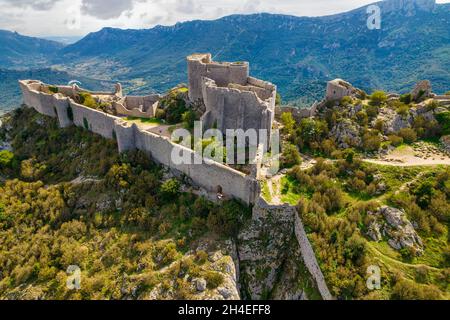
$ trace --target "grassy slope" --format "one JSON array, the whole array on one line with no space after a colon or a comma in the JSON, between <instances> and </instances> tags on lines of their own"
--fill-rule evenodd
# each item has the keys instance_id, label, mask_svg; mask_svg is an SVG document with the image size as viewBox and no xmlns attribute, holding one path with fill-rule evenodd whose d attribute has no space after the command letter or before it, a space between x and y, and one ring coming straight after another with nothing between
<instances>
[{"instance_id":1,"label":"grassy slope","mask_svg":"<svg viewBox=\"0 0 450 320\"><path fill-rule=\"evenodd\" d=\"M135 153L118 156L115 141L109 141L75 127L59 129L55 121L40 115L30 109L18 109L10 119L2 119L8 124L0 130L0 138L11 137L14 150L14 160L1 164L0 203L0 267L1 271L0 298L37 299L146 299L154 288L160 287L157 298L192 298L195 292L190 281L195 277L206 278L210 290L223 283L226 257L211 265L207 254L195 248L202 242L207 249L221 247L224 239L231 238L242 221L236 217L249 213L246 208L235 202L226 202L220 207L188 193L172 193L162 187L162 170L141 154ZM82 288L78 292L66 289L66 270L69 265L78 265L82 270ZM86 181L72 181L80 177L91 177Z\"/></svg>"},{"instance_id":2,"label":"grassy slope","mask_svg":"<svg viewBox=\"0 0 450 320\"><path fill-rule=\"evenodd\" d=\"M383 276L383 283L382 290L370 293L366 292L362 297L380 299L391 298L392 288L391 278L400 274L402 278L417 283L432 284L440 288L444 298L449 299L448 263L445 259L445 253L448 248L448 223L441 235L420 233L425 246L424 255L412 259L403 257L400 253L389 246L386 240L376 243L365 237L364 241L367 249L367 257L370 262L381 267ZM398 192L403 193L408 192L407 185L426 176L434 176L446 168L444 166L428 167L399 167L364 164L381 175L388 188L386 193L376 196L368 196L362 193L350 192L345 188L346 179L338 179L334 182L341 189L344 201L343 208L329 217L347 222L353 208L361 207L375 200L379 205L384 204L393 205L388 201L392 195ZM311 199L313 194L293 177L287 176L281 179L281 185L274 188L281 191L280 199L284 202L295 206L302 199ZM331 270L327 265L327 261L321 260L319 252L319 260L326 276L328 276L326 272ZM270 202L272 197L266 185L263 189L263 196ZM312 243L317 245L317 241L322 242L316 233L311 239ZM417 280L419 274L426 273L425 279ZM360 232L364 235L364 226L360 224ZM340 263L335 261L337 268ZM315 246L318 252L319 247Z\"/></svg>"}]
</instances>

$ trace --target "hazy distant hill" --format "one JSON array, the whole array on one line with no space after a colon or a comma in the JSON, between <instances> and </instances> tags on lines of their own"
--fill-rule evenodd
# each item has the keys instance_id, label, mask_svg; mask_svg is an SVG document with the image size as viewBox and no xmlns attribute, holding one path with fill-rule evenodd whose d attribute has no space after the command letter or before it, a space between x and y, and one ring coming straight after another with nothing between
<instances>
[{"instance_id":1,"label":"hazy distant hill","mask_svg":"<svg viewBox=\"0 0 450 320\"><path fill-rule=\"evenodd\" d=\"M49 61L64 45L58 42L31 37L24 36L14 32L0 30L0 67L7 68L13 67L14 68L18 68L42 66L48 65Z\"/></svg>"},{"instance_id":2,"label":"hazy distant hill","mask_svg":"<svg viewBox=\"0 0 450 320\"><path fill-rule=\"evenodd\" d=\"M302 97L320 98L326 80L337 77L345 78L359 87L369 90L377 88L399 91L409 90L417 80L426 78L432 81L437 92L448 90L450 83L450 5L436 5L433 0L390 0L380 4L382 11L382 28L378 30L369 30L366 23L367 19L366 7L349 12L332 16L312 18L265 14L245 15L235 15L212 21L195 21L177 24L170 27L159 26L149 30L123 30L108 28L90 34L78 42L62 49L63 58L72 62L67 65L72 72L99 77L109 77L121 79L145 79L145 84L140 91L153 89L162 90L186 80L185 67L185 55L195 52L212 52L218 60L247 60L251 62L252 74L276 83L285 99L292 100Z\"/></svg>"},{"instance_id":3,"label":"hazy distant hill","mask_svg":"<svg viewBox=\"0 0 450 320\"><path fill-rule=\"evenodd\" d=\"M66 46L55 42L26 37L13 33L0 32L0 67L54 66L78 77L127 82L127 88L134 93L146 93L150 91L163 91L181 82L186 82L186 55L196 52L212 52L217 60L251 61L251 74L276 83L285 101L321 99L327 80L338 77L343 78L368 91L378 88L395 91L409 91L416 81L423 79L431 80L436 92L448 91L450 87L450 4L435 4L434 0L388 0L379 4L382 9L382 24L380 30L368 30L366 7L333 16L311 18L268 14L234 15L211 21L191 21L168 27L158 26L152 29L136 30L126 30L106 28L88 35L76 43Z\"/></svg>"}]
</instances>

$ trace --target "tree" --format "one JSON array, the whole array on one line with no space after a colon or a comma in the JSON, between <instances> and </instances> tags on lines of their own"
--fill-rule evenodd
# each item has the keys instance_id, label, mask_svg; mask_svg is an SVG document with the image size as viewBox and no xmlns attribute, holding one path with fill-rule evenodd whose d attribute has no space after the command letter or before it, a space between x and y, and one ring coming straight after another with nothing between
<instances>
[{"instance_id":1,"label":"tree","mask_svg":"<svg viewBox=\"0 0 450 320\"><path fill-rule=\"evenodd\" d=\"M14 158L14 154L11 152L7 150L2 150L4 151L0 151L0 167L1 169L6 168L11 168Z\"/></svg>"},{"instance_id":2,"label":"tree","mask_svg":"<svg viewBox=\"0 0 450 320\"><path fill-rule=\"evenodd\" d=\"M323 121L310 118L308 118L301 121L298 129L300 138L305 145L312 148L312 143L320 144L323 139L327 136L328 130L327 123Z\"/></svg>"},{"instance_id":3,"label":"tree","mask_svg":"<svg viewBox=\"0 0 450 320\"><path fill-rule=\"evenodd\" d=\"M175 179L170 179L166 181L161 185L161 192L165 195L169 196L173 196L178 194L180 189L180 183Z\"/></svg>"},{"instance_id":4,"label":"tree","mask_svg":"<svg viewBox=\"0 0 450 320\"><path fill-rule=\"evenodd\" d=\"M185 129L192 129L194 126L195 122L197 119L196 113L193 111L191 110L184 113L183 112L182 119Z\"/></svg>"},{"instance_id":5,"label":"tree","mask_svg":"<svg viewBox=\"0 0 450 320\"><path fill-rule=\"evenodd\" d=\"M295 145L294 145L290 143L285 143L283 146L283 152L281 158L281 166L284 168L290 168L296 165L297 165L301 164L302 160L300 153Z\"/></svg>"},{"instance_id":6,"label":"tree","mask_svg":"<svg viewBox=\"0 0 450 320\"><path fill-rule=\"evenodd\" d=\"M409 94L405 94L401 95L399 100L403 103L408 105L409 104L412 102L412 97L411 93L407 93Z\"/></svg>"},{"instance_id":7,"label":"tree","mask_svg":"<svg viewBox=\"0 0 450 320\"><path fill-rule=\"evenodd\" d=\"M403 137L404 142L409 143L414 143L417 139L417 135L415 131L413 129L409 128L402 128L398 133L398 137L399 135L402 139Z\"/></svg>"},{"instance_id":8,"label":"tree","mask_svg":"<svg viewBox=\"0 0 450 320\"><path fill-rule=\"evenodd\" d=\"M393 134L391 135L389 135L388 138L392 145L392 146L396 147L401 145L404 142L403 138Z\"/></svg>"},{"instance_id":9,"label":"tree","mask_svg":"<svg viewBox=\"0 0 450 320\"><path fill-rule=\"evenodd\" d=\"M375 105L380 105L385 102L386 102L387 98L387 96L385 92L383 91L375 91L370 97L371 102Z\"/></svg>"},{"instance_id":10,"label":"tree","mask_svg":"<svg viewBox=\"0 0 450 320\"><path fill-rule=\"evenodd\" d=\"M290 135L293 134L295 125L295 120L290 112L286 112L281 115L281 121L284 126L283 131L286 135Z\"/></svg>"},{"instance_id":11,"label":"tree","mask_svg":"<svg viewBox=\"0 0 450 320\"><path fill-rule=\"evenodd\" d=\"M278 106L282 104L282 99L281 95L277 92L276 99L276 105Z\"/></svg>"}]
</instances>

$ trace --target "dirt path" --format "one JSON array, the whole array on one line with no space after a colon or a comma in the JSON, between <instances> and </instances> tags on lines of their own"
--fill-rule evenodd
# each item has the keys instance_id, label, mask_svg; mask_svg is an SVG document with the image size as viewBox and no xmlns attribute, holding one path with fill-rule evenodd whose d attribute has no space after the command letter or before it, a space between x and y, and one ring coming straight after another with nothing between
<instances>
[{"instance_id":1,"label":"dirt path","mask_svg":"<svg viewBox=\"0 0 450 320\"><path fill-rule=\"evenodd\" d=\"M379 256L380 259L385 259L397 264L412 268L417 268L421 267L426 268L430 270L437 271L441 271L442 269L422 264L412 264L403 262L386 255L381 252L376 248L372 246L369 246L371 251L372 250L375 254L375 255Z\"/></svg>"},{"instance_id":2,"label":"dirt path","mask_svg":"<svg viewBox=\"0 0 450 320\"><path fill-rule=\"evenodd\" d=\"M411 161L403 162L397 162L382 160L367 159L363 159L363 161L370 163L381 165L393 166L402 167L425 166L447 165L450 165L450 159L444 160L427 160L418 158L416 161L416 159Z\"/></svg>"},{"instance_id":3,"label":"dirt path","mask_svg":"<svg viewBox=\"0 0 450 320\"><path fill-rule=\"evenodd\" d=\"M424 142L418 142L411 146L407 145L403 145L378 159L363 159L367 162L381 165L398 166L408 167L409 166L425 166L446 165L450 165L450 155L442 150L438 146Z\"/></svg>"}]
</instances>

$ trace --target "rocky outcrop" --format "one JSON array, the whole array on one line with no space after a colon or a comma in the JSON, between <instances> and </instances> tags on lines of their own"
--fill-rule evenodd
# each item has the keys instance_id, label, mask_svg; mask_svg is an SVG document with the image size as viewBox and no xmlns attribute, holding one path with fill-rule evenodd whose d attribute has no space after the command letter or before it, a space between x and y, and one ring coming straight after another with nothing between
<instances>
[{"instance_id":1,"label":"rocky outcrop","mask_svg":"<svg viewBox=\"0 0 450 320\"><path fill-rule=\"evenodd\" d=\"M315 256L295 207L287 205L269 206L264 200L260 198L254 208L252 221L240 232L238 243L238 249L240 265L242 291L246 293L246 298L253 299L286 299L290 300L305 299L332 299L331 295L328 290Z\"/></svg>"},{"instance_id":2,"label":"rocky outcrop","mask_svg":"<svg viewBox=\"0 0 450 320\"><path fill-rule=\"evenodd\" d=\"M360 135L359 128L357 124L353 122L349 119L344 119L336 124L330 132L330 136L334 138L336 143L338 147L343 149L351 147L357 147L361 146L362 142Z\"/></svg>"},{"instance_id":3,"label":"rocky outcrop","mask_svg":"<svg viewBox=\"0 0 450 320\"><path fill-rule=\"evenodd\" d=\"M383 237L387 238L388 244L393 248L397 250L405 249L410 249L417 255L423 254L423 242L416 232L411 222L407 219L404 211L391 207L383 206L374 212L368 212L368 215L371 216L371 221L368 226L368 230L367 235L374 241L381 241Z\"/></svg>"},{"instance_id":4,"label":"rocky outcrop","mask_svg":"<svg viewBox=\"0 0 450 320\"><path fill-rule=\"evenodd\" d=\"M395 133L399 131L404 128L411 128L414 117L410 114L406 115L406 116L398 114L396 111L386 107L380 109L379 115L375 121L373 121L373 125L375 125L376 121L383 121L383 134L390 134Z\"/></svg>"},{"instance_id":5,"label":"rocky outcrop","mask_svg":"<svg viewBox=\"0 0 450 320\"><path fill-rule=\"evenodd\" d=\"M281 206L274 208L265 207L261 200L254 207L252 220L240 233L238 239L238 248L241 271L241 283L249 296L247 298L258 300L259 299L269 298L272 291L277 281L278 273L282 266L284 261L288 258L290 249L289 245L293 236L294 211L287 208L287 206Z\"/></svg>"},{"instance_id":6,"label":"rocky outcrop","mask_svg":"<svg viewBox=\"0 0 450 320\"><path fill-rule=\"evenodd\" d=\"M208 260L202 268L205 268L211 272L215 272L221 275L223 279L222 283L218 287L214 289L209 288L209 284L207 279L201 277L195 278L189 274L185 274L184 279L189 283L188 290L192 293L188 296L190 300L240 300L238 277L235 261L230 253L234 250L232 242L228 241L220 249L208 251ZM177 293L174 288L166 289L162 284L158 284L151 292L144 296L137 297L140 299L149 300L171 300L176 299ZM169 272L172 266L170 266L160 271L162 277ZM182 259L186 261L195 253L189 251ZM132 286L123 289L126 291L133 292ZM207 244L198 248L200 250L206 250ZM172 280L174 285L176 280Z\"/></svg>"}]
</instances>

